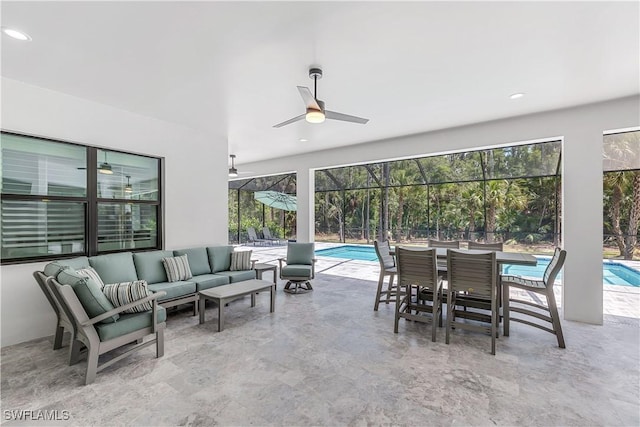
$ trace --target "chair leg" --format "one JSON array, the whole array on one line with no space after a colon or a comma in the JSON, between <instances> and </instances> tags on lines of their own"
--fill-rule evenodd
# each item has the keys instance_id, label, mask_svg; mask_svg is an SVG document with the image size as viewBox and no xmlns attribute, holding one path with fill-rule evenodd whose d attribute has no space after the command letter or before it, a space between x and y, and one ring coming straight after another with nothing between
<instances>
[{"instance_id":1,"label":"chair leg","mask_svg":"<svg viewBox=\"0 0 640 427\"><path fill-rule=\"evenodd\" d=\"M503 295L502 300L503 306L502 304L503 312L503 336L509 336L510 318L510 297L509 286L507 282L502 285L502 291Z\"/></svg>"},{"instance_id":2,"label":"chair leg","mask_svg":"<svg viewBox=\"0 0 640 427\"><path fill-rule=\"evenodd\" d=\"M398 333L399 320L400 316L400 310L402 303L403 305L404 297L401 298L400 293L400 288L398 285L398 295L396 301L395 311L394 326L394 333Z\"/></svg>"},{"instance_id":3,"label":"chair leg","mask_svg":"<svg viewBox=\"0 0 640 427\"><path fill-rule=\"evenodd\" d=\"M380 272L378 284L374 306L374 311L378 311L378 308L380 300L381 294L384 278L384 274L382 270Z\"/></svg>"},{"instance_id":4,"label":"chair leg","mask_svg":"<svg viewBox=\"0 0 640 427\"><path fill-rule=\"evenodd\" d=\"M72 337L72 338L69 350L69 364L70 366L75 364L79 362L80 358L80 354L82 347L82 343L78 340L77 340Z\"/></svg>"},{"instance_id":5,"label":"chair leg","mask_svg":"<svg viewBox=\"0 0 640 427\"><path fill-rule=\"evenodd\" d=\"M391 274L389 277L388 291L387 293L386 304L389 304L390 300L390 298L393 286L395 274Z\"/></svg>"},{"instance_id":6,"label":"chair leg","mask_svg":"<svg viewBox=\"0 0 640 427\"><path fill-rule=\"evenodd\" d=\"M198 309L199 309L198 306L199 305L197 299L193 304L193 316L197 316L199 314Z\"/></svg>"},{"instance_id":7,"label":"chair leg","mask_svg":"<svg viewBox=\"0 0 640 427\"><path fill-rule=\"evenodd\" d=\"M54 336L53 347L54 350L60 349L62 346L62 342L64 333L64 329L63 327L58 325L55 332Z\"/></svg>"},{"instance_id":8,"label":"chair leg","mask_svg":"<svg viewBox=\"0 0 640 427\"><path fill-rule=\"evenodd\" d=\"M552 321L552 327L555 332L557 339L559 348L565 348L565 343L561 326L559 315L554 293L553 292L553 288L547 288L547 303L549 308L550 314Z\"/></svg>"},{"instance_id":9,"label":"chair leg","mask_svg":"<svg viewBox=\"0 0 640 427\"><path fill-rule=\"evenodd\" d=\"M161 358L164 354L164 329L160 329L156 331L156 358Z\"/></svg>"},{"instance_id":10,"label":"chair leg","mask_svg":"<svg viewBox=\"0 0 640 427\"><path fill-rule=\"evenodd\" d=\"M492 305L493 305L492 309L491 318L491 354L494 355L496 354L496 337L498 332L499 310L497 306L497 295L496 295Z\"/></svg>"},{"instance_id":11,"label":"chair leg","mask_svg":"<svg viewBox=\"0 0 640 427\"><path fill-rule=\"evenodd\" d=\"M453 308L455 304L453 292L448 291L447 296L448 296L447 301L447 313L445 343L449 344L450 339L450 335L451 325L453 318Z\"/></svg>"},{"instance_id":12,"label":"chair leg","mask_svg":"<svg viewBox=\"0 0 640 427\"><path fill-rule=\"evenodd\" d=\"M88 351L87 364L87 368L85 378L85 385L92 383L95 379L97 374L98 362L99 356L97 348L89 348Z\"/></svg>"},{"instance_id":13,"label":"chair leg","mask_svg":"<svg viewBox=\"0 0 640 427\"><path fill-rule=\"evenodd\" d=\"M436 319L438 315L439 307L439 299L438 292L433 292L432 318L432 342L436 342L436 332L437 324Z\"/></svg>"}]
</instances>

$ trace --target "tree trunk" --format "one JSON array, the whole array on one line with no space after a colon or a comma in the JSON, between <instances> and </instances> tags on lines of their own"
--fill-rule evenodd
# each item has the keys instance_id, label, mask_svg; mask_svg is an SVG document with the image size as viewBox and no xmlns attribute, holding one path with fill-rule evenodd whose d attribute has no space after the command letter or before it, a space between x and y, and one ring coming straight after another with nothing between
<instances>
[{"instance_id":1,"label":"tree trunk","mask_svg":"<svg viewBox=\"0 0 640 427\"><path fill-rule=\"evenodd\" d=\"M486 235L486 243L492 243L494 242L496 219L496 207L491 204L487 206L487 217L486 222L487 226Z\"/></svg>"},{"instance_id":2,"label":"tree trunk","mask_svg":"<svg viewBox=\"0 0 640 427\"><path fill-rule=\"evenodd\" d=\"M400 243L402 236L402 227L403 207L404 202L403 197L403 193L402 195L403 190L399 188L398 191L398 209L396 213L396 242Z\"/></svg>"},{"instance_id":3,"label":"tree trunk","mask_svg":"<svg viewBox=\"0 0 640 427\"><path fill-rule=\"evenodd\" d=\"M638 229L640 225L640 171L635 171L633 174L633 192L632 205L630 210L629 223L626 238L625 236L624 255L624 259L629 260L633 259L633 256L637 242Z\"/></svg>"},{"instance_id":4,"label":"tree trunk","mask_svg":"<svg viewBox=\"0 0 640 427\"><path fill-rule=\"evenodd\" d=\"M616 182L613 186L613 190L612 199L611 209L610 213L612 222L612 229L614 233L616 243L620 252L620 256L624 256L625 251L625 247L623 234L620 225L621 213L621 207L623 194L621 186L621 183Z\"/></svg>"}]
</instances>

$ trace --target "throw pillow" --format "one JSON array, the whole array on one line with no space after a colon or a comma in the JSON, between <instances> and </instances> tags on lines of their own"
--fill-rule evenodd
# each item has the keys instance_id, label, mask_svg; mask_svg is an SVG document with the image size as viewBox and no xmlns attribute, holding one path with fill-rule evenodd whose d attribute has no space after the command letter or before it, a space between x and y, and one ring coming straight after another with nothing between
<instances>
[{"instance_id":1,"label":"throw pillow","mask_svg":"<svg viewBox=\"0 0 640 427\"><path fill-rule=\"evenodd\" d=\"M96 271L96 270L91 267L81 268L75 271L82 276L86 277L91 279L98 284L101 290L103 289L105 285L104 283Z\"/></svg>"},{"instance_id":2,"label":"throw pillow","mask_svg":"<svg viewBox=\"0 0 640 427\"><path fill-rule=\"evenodd\" d=\"M250 270L251 264L251 257L252 251L240 251L231 253L231 260L230 271L237 271Z\"/></svg>"},{"instance_id":3,"label":"throw pillow","mask_svg":"<svg viewBox=\"0 0 640 427\"><path fill-rule=\"evenodd\" d=\"M169 282L172 282L189 279L193 277L189 264L188 260L188 256L186 254L181 256L164 258L162 260Z\"/></svg>"},{"instance_id":4,"label":"throw pillow","mask_svg":"<svg viewBox=\"0 0 640 427\"><path fill-rule=\"evenodd\" d=\"M104 285L103 293L115 307L120 307L127 304L144 298L153 294L148 288L147 282L144 280L139 280L135 281ZM123 312L124 313L137 313L152 310L152 302L150 301L133 307Z\"/></svg>"}]
</instances>

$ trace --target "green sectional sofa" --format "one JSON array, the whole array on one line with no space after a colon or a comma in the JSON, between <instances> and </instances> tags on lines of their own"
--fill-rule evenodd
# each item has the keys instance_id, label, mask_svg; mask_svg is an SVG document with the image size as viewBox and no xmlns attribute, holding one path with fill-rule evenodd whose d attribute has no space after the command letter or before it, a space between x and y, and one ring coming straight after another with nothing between
<instances>
[{"instance_id":1,"label":"green sectional sofa","mask_svg":"<svg viewBox=\"0 0 640 427\"><path fill-rule=\"evenodd\" d=\"M161 291L167 293L157 302L165 308L188 303L194 303L194 314L197 313L198 291L214 287L247 280L255 279L255 271L252 269L240 271L230 271L231 257L233 246L222 246L197 247L171 251L163 250L131 253L127 252L102 255L91 257L81 257L56 261L47 265L44 272L48 276L56 276L62 266L77 269L90 266L94 268L105 284L143 280L147 281L149 290L156 292ZM194 277L183 281L169 282L162 262L162 258L187 255L190 269Z\"/></svg>"}]
</instances>

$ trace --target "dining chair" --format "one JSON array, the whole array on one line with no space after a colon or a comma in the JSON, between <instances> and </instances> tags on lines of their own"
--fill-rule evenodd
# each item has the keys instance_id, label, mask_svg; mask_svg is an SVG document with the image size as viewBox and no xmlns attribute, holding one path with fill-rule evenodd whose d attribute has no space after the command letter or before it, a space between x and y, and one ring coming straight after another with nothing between
<instances>
[{"instance_id":1,"label":"dining chair","mask_svg":"<svg viewBox=\"0 0 640 427\"><path fill-rule=\"evenodd\" d=\"M503 250L503 242L486 243L470 241L468 243L468 249L473 250L485 250L498 251L502 252Z\"/></svg>"},{"instance_id":2,"label":"dining chair","mask_svg":"<svg viewBox=\"0 0 640 427\"><path fill-rule=\"evenodd\" d=\"M432 341L436 342L436 325L442 326L442 298L443 294L442 279L438 276L437 265L437 255L435 249L422 249L397 247L396 251L398 278L398 286L394 328L394 332L398 333L399 319L403 318L420 322L432 322ZM420 313L431 313L430 318ZM422 295L424 299L418 299L418 295ZM425 302L431 300L431 305ZM414 299L414 289L416 298ZM428 294L430 298L424 296Z\"/></svg>"},{"instance_id":3,"label":"dining chair","mask_svg":"<svg viewBox=\"0 0 640 427\"><path fill-rule=\"evenodd\" d=\"M504 275L501 280L503 295L503 301L504 335L509 336L510 321L522 323L538 328L556 335L559 348L565 348L565 343L563 335L557 306L553 289L555 278L562 268L566 257L566 251L556 247L553 256L543 275L542 280L536 280L514 275ZM547 301L547 305L510 297L510 287L517 288L545 296ZM532 317L551 324L551 329L545 325L510 316L512 311ZM518 306L512 307L511 302L534 307L543 313Z\"/></svg>"},{"instance_id":4,"label":"dining chair","mask_svg":"<svg viewBox=\"0 0 640 427\"><path fill-rule=\"evenodd\" d=\"M470 253L448 248L447 255L448 278L447 301L446 341L448 345L452 328L469 330L479 332L489 332L491 336L491 354L495 355L495 343L498 330L497 271L496 253L492 251L487 251L476 253ZM490 309L490 314L485 314L484 310L469 310L465 311L456 309L459 303L465 307L482 308L486 305ZM475 323L459 322L458 317L491 324L489 326L479 325Z\"/></svg>"},{"instance_id":5,"label":"dining chair","mask_svg":"<svg viewBox=\"0 0 640 427\"><path fill-rule=\"evenodd\" d=\"M388 305L390 301L397 302L397 286L394 285L394 279L397 273L397 271L395 259L391 252L390 244L388 240L380 241L375 239L374 244L375 252L380 265L380 271L376 297L374 305L374 311L377 311L380 302L384 302ZM384 278L388 276L389 280L387 290L382 290L384 282Z\"/></svg>"},{"instance_id":6,"label":"dining chair","mask_svg":"<svg viewBox=\"0 0 640 427\"><path fill-rule=\"evenodd\" d=\"M428 239L428 247L435 248L443 248L460 249L460 241L456 240L452 241L445 241L433 239ZM444 278L446 278L447 272L447 264L446 260L438 260L438 273Z\"/></svg>"}]
</instances>

